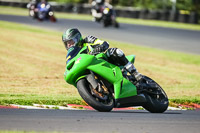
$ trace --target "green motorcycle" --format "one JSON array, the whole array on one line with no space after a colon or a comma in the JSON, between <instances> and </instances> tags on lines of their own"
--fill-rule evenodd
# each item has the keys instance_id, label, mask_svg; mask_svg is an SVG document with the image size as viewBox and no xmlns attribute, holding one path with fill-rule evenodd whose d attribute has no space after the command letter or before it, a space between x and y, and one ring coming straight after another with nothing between
<instances>
[{"instance_id":1,"label":"green motorcycle","mask_svg":"<svg viewBox=\"0 0 200 133\"><path fill-rule=\"evenodd\" d=\"M155 81L148 77L143 75L141 80L135 81L133 77L122 67L117 66L106 61L106 57L105 53L100 53L95 55L91 55L86 52L88 48L91 49L91 47L88 43L86 47L80 48L78 52L71 58L68 62L66 66L66 70L64 76L66 82L73 85L77 88L80 95L88 105L101 112L108 112L115 108L129 107L136 106L141 106L147 110L152 113L162 113L167 110L169 102L168 103L168 98L166 94L159 84L158 85ZM134 54L126 57L130 62L134 63L135 58Z\"/></svg>"}]
</instances>

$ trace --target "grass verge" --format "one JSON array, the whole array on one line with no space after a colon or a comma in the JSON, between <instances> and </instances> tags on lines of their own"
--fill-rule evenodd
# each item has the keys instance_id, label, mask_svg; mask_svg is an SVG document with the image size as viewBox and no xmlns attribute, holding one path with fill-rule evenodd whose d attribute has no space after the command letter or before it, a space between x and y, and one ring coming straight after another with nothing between
<instances>
[{"instance_id":1,"label":"grass verge","mask_svg":"<svg viewBox=\"0 0 200 133\"><path fill-rule=\"evenodd\" d=\"M0 65L0 104L6 105L7 104L14 104L31 105L32 103L60 105L73 104L83 104L81 99L76 89L72 86L66 83L63 78L63 74L65 69L65 61L66 51L60 39L62 33L49 30L45 30L14 23L0 21ZM136 59L135 65L139 72L152 78L156 81L163 87L171 101L180 103L189 102L200 103L200 56L198 55L187 54L156 49L117 42L108 40L111 46L109 47L117 47L123 50L127 55L135 53Z\"/></svg>"},{"instance_id":2,"label":"grass verge","mask_svg":"<svg viewBox=\"0 0 200 133\"><path fill-rule=\"evenodd\" d=\"M174 22L163 21L149 20L140 19L126 18L118 17L117 20L120 23L134 24L141 25L155 26L159 27L174 28L184 29L193 30L200 30L200 25L194 24L190 24ZM0 14L17 15L28 16L28 11L27 9L12 7L4 6L0 6ZM91 21L92 20L92 16L87 14L79 14L67 13L55 12L55 16L58 18L72 19L81 20L87 20Z\"/></svg>"},{"instance_id":3,"label":"grass verge","mask_svg":"<svg viewBox=\"0 0 200 133\"><path fill-rule=\"evenodd\" d=\"M61 132L53 131L51 132L47 131L49 132L43 131L45 132L35 131L13 131L4 130L0 131L0 133L63 133L65 132Z\"/></svg>"}]
</instances>

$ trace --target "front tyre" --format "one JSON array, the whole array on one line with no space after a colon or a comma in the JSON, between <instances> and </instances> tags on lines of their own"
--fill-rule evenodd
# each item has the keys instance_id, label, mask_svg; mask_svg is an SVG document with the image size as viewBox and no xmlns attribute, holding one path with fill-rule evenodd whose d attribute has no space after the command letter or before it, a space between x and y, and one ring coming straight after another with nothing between
<instances>
[{"instance_id":1,"label":"front tyre","mask_svg":"<svg viewBox=\"0 0 200 133\"><path fill-rule=\"evenodd\" d=\"M148 102L144 105L143 106L145 109L152 113L162 113L167 110L169 104L168 99L168 98L165 92L161 87L159 84L158 84L153 80L148 77L144 76L143 79L145 83L147 86L146 92L143 93L145 94L147 101Z\"/></svg>"},{"instance_id":2,"label":"front tyre","mask_svg":"<svg viewBox=\"0 0 200 133\"><path fill-rule=\"evenodd\" d=\"M55 17L54 16L50 16L50 21L52 22L56 22L57 21Z\"/></svg>"},{"instance_id":3,"label":"front tyre","mask_svg":"<svg viewBox=\"0 0 200 133\"><path fill-rule=\"evenodd\" d=\"M101 112L108 112L112 110L114 106L114 100L111 94L105 96L107 97L107 98L103 100L97 96L93 94L92 89L93 89L89 82L86 79L82 78L84 79L80 79L77 83L77 88L80 95L84 100L87 103L92 107L97 110ZM103 96L105 94L102 94L102 98Z\"/></svg>"}]
</instances>

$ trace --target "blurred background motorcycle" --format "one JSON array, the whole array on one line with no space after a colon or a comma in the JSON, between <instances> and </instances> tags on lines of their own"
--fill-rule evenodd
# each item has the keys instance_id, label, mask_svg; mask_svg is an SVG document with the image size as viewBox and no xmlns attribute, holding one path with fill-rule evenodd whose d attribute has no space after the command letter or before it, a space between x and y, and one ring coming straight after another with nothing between
<instances>
[{"instance_id":1,"label":"blurred background motorcycle","mask_svg":"<svg viewBox=\"0 0 200 133\"><path fill-rule=\"evenodd\" d=\"M39 0L32 0L27 4L27 8L29 9L29 16L35 18L33 19L37 18L37 6L39 2L37 1Z\"/></svg>"},{"instance_id":2,"label":"blurred background motorcycle","mask_svg":"<svg viewBox=\"0 0 200 133\"><path fill-rule=\"evenodd\" d=\"M111 9L107 7L103 9L103 13L102 18L103 26L106 27L110 25L114 26L114 27L118 28L119 26L118 22L116 20L116 16L113 10L114 9Z\"/></svg>"},{"instance_id":3,"label":"blurred background motorcycle","mask_svg":"<svg viewBox=\"0 0 200 133\"><path fill-rule=\"evenodd\" d=\"M103 27L113 26L117 28L119 27L119 25L117 21L116 20L116 15L115 11L112 6L113 5L108 4L110 3L105 2L105 0L96 0L92 2L92 6L91 11L93 17L93 21L98 22L103 24Z\"/></svg>"},{"instance_id":4,"label":"blurred background motorcycle","mask_svg":"<svg viewBox=\"0 0 200 133\"><path fill-rule=\"evenodd\" d=\"M29 3L28 3L27 7L29 10L29 16L33 17L34 19L38 19L40 21L46 20L50 20L51 22L55 22L57 21L54 15L54 13L51 8L51 5L45 0L41 0L41 2L36 1L38 0L33 0Z\"/></svg>"}]
</instances>

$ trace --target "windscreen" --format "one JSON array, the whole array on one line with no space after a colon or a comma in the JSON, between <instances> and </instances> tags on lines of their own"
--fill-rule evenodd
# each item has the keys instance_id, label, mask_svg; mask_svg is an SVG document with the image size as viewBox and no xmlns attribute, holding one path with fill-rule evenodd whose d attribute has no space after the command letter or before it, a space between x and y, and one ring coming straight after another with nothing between
<instances>
[{"instance_id":1,"label":"windscreen","mask_svg":"<svg viewBox=\"0 0 200 133\"><path fill-rule=\"evenodd\" d=\"M76 47L71 47L68 51L68 53L66 57L66 64L78 54L81 49L80 47L74 46Z\"/></svg>"}]
</instances>

